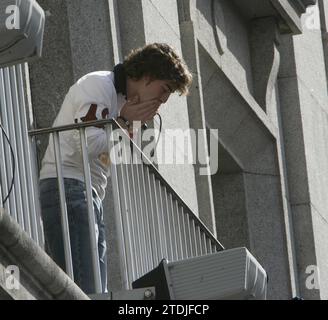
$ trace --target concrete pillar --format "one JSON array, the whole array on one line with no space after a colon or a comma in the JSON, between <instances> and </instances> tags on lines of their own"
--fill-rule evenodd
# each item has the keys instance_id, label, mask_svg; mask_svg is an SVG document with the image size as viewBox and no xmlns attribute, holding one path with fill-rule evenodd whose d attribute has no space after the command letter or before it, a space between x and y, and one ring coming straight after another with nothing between
<instances>
[{"instance_id":1,"label":"concrete pillar","mask_svg":"<svg viewBox=\"0 0 328 320\"><path fill-rule=\"evenodd\" d=\"M254 81L254 94L257 101L267 114L271 121L277 128L277 147L282 197L283 213L284 215L283 228L286 235L286 244L288 255L288 262L291 287L293 296L299 296L298 274L296 263L296 253L294 232L292 214L289 200L289 196L285 155L285 148L283 138L283 132L279 96L279 91L277 85L277 80L280 64L280 36L276 19L272 17L256 19L251 22L251 34L250 38L251 48L252 66Z\"/></svg>"},{"instance_id":2,"label":"concrete pillar","mask_svg":"<svg viewBox=\"0 0 328 320\"><path fill-rule=\"evenodd\" d=\"M207 128L205 120L202 84L201 81L201 72L199 63L199 50L197 40L195 34L193 23L191 19L192 2L182 1L178 3L180 27L182 52L185 60L187 64L193 73L194 79L190 94L188 97L188 107L190 127L195 130L201 129L203 130ZM199 172L201 166L198 161L194 166L195 170L196 187L199 211L199 216L208 228L216 235L215 217L211 180L211 175L200 175ZM207 137L203 136L203 141L198 141L198 147L204 155L208 155L208 144Z\"/></svg>"}]
</instances>

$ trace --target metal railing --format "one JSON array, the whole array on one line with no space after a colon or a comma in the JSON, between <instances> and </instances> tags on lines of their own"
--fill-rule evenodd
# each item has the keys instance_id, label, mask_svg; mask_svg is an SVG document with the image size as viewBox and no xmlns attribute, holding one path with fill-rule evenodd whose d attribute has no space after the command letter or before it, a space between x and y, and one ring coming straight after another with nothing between
<instances>
[{"instance_id":1,"label":"metal railing","mask_svg":"<svg viewBox=\"0 0 328 320\"><path fill-rule=\"evenodd\" d=\"M92 253L96 293L101 292L100 273L95 231L93 227L94 215L92 201L92 191L90 171L87 154L87 139L85 133L85 128L93 126L104 126L107 135L108 151L112 161L110 169L115 210L115 219L120 257L120 265L124 288L131 289L131 283L158 265L163 258L173 261L220 251L223 247L166 181L141 150L119 126L115 120L104 120L71 125L30 131L30 139L43 134L51 134L53 138L59 187L65 248L66 266L69 275L74 279L69 240L69 234L63 175L61 167L60 142L60 132L72 130L79 130L80 134L85 182L86 186ZM140 158L141 162L133 161ZM118 153L112 152L119 149Z\"/></svg>"},{"instance_id":2,"label":"metal railing","mask_svg":"<svg viewBox=\"0 0 328 320\"><path fill-rule=\"evenodd\" d=\"M32 173L35 172L33 157L33 150L29 144L27 124L25 96L24 89L24 78L23 65L16 65L16 66L0 69L0 123L4 130L0 129L0 207L4 206L6 210L11 216L33 240L42 247L44 242L42 227L40 217L40 210L36 196L38 193L37 181ZM12 190L10 191L12 185Z\"/></svg>"}]
</instances>

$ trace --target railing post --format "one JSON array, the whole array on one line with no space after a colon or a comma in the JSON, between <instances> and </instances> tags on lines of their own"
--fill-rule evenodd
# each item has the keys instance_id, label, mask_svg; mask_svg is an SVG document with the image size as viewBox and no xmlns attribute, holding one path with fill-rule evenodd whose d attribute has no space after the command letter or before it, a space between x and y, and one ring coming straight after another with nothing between
<instances>
[{"instance_id":1,"label":"railing post","mask_svg":"<svg viewBox=\"0 0 328 320\"><path fill-rule=\"evenodd\" d=\"M109 123L106 127L106 133L108 145L108 152L109 158L111 162L110 167L113 195L115 214L116 231L118 238L118 246L119 252L120 266L123 288L129 290L129 277L128 270L127 251L129 251L129 247L126 251L126 245L124 235L124 229L122 217L123 209L121 205L121 198L124 202L124 194L120 194L119 180L118 175L118 166L117 162L118 160L115 153L114 144L114 133L112 127Z\"/></svg>"},{"instance_id":2,"label":"railing post","mask_svg":"<svg viewBox=\"0 0 328 320\"><path fill-rule=\"evenodd\" d=\"M29 195L29 211L31 226L32 237L40 246L44 244L43 230L42 230L40 222L41 218L41 212L39 204L36 200L39 194L38 189L39 191L37 180L38 182L38 173L35 169L36 162L33 162L33 158L31 156L33 153L33 146L31 137L28 134L27 139L27 143L23 143L23 150L25 157L26 165L26 175L27 185L30 186L26 192L31 191L28 195ZM26 106L24 88L23 73L23 69L21 64L15 67L17 80L18 91L18 95L20 103L20 107L22 110L26 110ZM28 130L27 123L27 117L25 112L19 112L18 115L20 119L20 123L22 127L22 134L27 134Z\"/></svg>"},{"instance_id":3,"label":"railing post","mask_svg":"<svg viewBox=\"0 0 328 320\"><path fill-rule=\"evenodd\" d=\"M88 156L86 135L85 128L81 128L80 133L82 153L83 167L85 180L87 200L88 214L89 229L91 245L91 250L93 270L95 286L96 293L102 293L102 286L100 272L100 266L98 249L96 233L95 228L95 221L96 223L93 204L91 175Z\"/></svg>"},{"instance_id":4,"label":"railing post","mask_svg":"<svg viewBox=\"0 0 328 320\"><path fill-rule=\"evenodd\" d=\"M65 260L66 272L71 279L74 280L74 277L72 261L72 256L70 242L70 238L68 218L67 211L64 182L61 165L61 154L59 140L59 132L54 132L52 136L54 145L55 155L56 168L57 172L59 193L60 198L61 216L62 229L64 246Z\"/></svg>"}]
</instances>

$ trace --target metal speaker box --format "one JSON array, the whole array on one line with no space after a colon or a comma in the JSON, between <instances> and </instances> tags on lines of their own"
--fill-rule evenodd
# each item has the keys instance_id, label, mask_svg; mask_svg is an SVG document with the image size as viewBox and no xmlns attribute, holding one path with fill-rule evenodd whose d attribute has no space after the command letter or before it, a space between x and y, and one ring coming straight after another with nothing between
<instances>
[{"instance_id":1,"label":"metal speaker box","mask_svg":"<svg viewBox=\"0 0 328 320\"><path fill-rule=\"evenodd\" d=\"M35 0L0 0L0 67L4 67L24 62L28 62L36 58L41 56L45 21L45 15L43 10Z\"/></svg>"},{"instance_id":2,"label":"metal speaker box","mask_svg":"<svg viewBox=\"0 0 328 320\"><path fill-rule=\"evenodd\" d=\"M143 276L132 283L132 288L140 288L150 286L154 286L156 291L156 299L163 300L221 300L225 299L230 300L265 300L267 288L267 274L263 268L251 254L247 249L243 247L229 250L226 250L212 254L192 258L173 262L167 262L164 258L158 267Z\"/></svg>"}]
</instances>

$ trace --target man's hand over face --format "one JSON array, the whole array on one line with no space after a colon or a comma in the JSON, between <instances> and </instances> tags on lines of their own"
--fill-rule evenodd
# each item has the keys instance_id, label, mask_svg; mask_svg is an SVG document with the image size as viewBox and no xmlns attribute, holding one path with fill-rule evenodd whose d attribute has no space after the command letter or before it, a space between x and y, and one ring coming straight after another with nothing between
<instances>
[{"instance_id":1,"label":"man's hand over face","mask_svg":"<svg viewBox=\"0 0 328 320\"><path fill-rule=\"evenodd\" d=\"M123 106L121 110L120 115L126 119L131 123L134 121L139 121L143 124L148 121L153 119L159 108L162 102L158 99L154 99L142 102L138 102L138 97L134 97L133 99L127 101L125 105Z\"/></svg>"}]
</instances>

